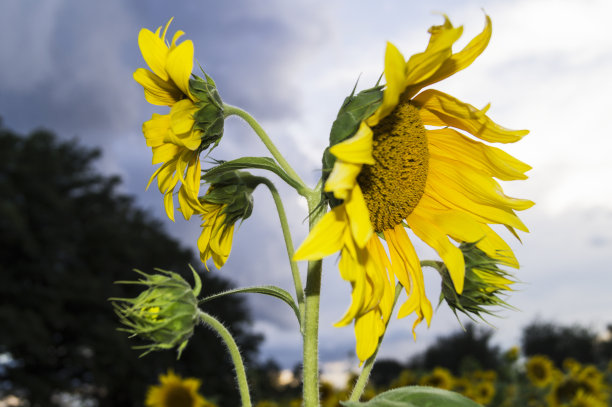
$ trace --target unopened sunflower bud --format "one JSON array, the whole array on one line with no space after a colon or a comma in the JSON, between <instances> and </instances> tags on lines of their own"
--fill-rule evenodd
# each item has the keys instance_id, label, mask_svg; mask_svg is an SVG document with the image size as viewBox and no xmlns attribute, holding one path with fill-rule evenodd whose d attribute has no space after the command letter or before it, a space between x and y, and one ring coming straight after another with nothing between
<instances>
[{"instance_id":1,"label":"unopened sunflower bud","mask_svg":"<svg viewBox=\"0 0 612 407\"><path fill-rule=\"evenodd\" d=\"M262 177L257 177L245 171L232 171L213 177L205 177L206 181L210 183L210 187L205 196L200 198L203 209L202 216L202 232L198 240L201 261L206 265L207 260L212 258L216 268L221 268L225 263L231 251L234 227L237 222L246 219L251 215L253 208L253 200L252 195L253 191L262 181Z\"/></svg>"},{"instance_id":2,"label":"unopened sunflower bud","mask_svg":"<svg viewBox=\"0 0 612 407\"><path fill-rule=\"evenodd\" d=\"M152 342L150 344L133 347L137 349L146 349L142 356L156 350L171 349L177 346L178 358L186 346L196 324L198 320L198 303L197 298L201 289L201 280L192 267L195 283L194 289L178 274L171 272L157 269L161 274L148 274L135 270L144 277L136 281L121 281L116 283L131 284L139 284L149 287L135 298L110 298L116 313L125 327L118 329Z\"/></svg>"},{"instance_id":3,"label":"unopened sunflower bud","mask_svg":"<svg viewBox=\"0 0 612 407\"><path fill-rule=\"evenodd\" d=\"M497 266L504 263L498 259L491 258L483 251L476 247L476 243L462 243L459 247L463 254L465 261L465 279L463 291L460 295L456 291L447 268L441 263L438 269L442 277L442 288L439 301L445 300L453 312L457 315L457 311L462 312L472 319L477 316L483 320L482 314L495 315L491 307L498 307L513 308L500 297L506 295L511 291L510 285L516 282L512 279L512 275Z\"/></svg>"},{"instance_id":4,"label":"unopened sunflower bud","mask_svg":"<svg viewBox=\"0 0 612 407\"><path fill-rule=\"evenodd\" d=\"M215 82L204 72L205 79L199 77L195 75L190 81L190 92L197 100L195 104L197 109L193 116L194 122L194 129L201 130L201 140L202 150L204 150L212 144L217 145L223 136L224 120L223 103L217 90Z\"/></svg>"}]
</instances>

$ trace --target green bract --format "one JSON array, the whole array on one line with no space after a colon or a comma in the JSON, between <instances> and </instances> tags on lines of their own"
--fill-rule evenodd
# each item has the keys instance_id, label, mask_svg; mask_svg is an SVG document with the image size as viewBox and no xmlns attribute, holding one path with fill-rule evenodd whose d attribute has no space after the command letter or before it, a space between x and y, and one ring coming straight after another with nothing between
<instances>
[{"instance_id":1,"label":"green bract","mask_svg":"<svg viewBox=\"0 0 612 407\"><path fill-rule=\"evenodd\" d=\"M355 95L355 89L344 101L332 126L330 133L330 145L325 149L322 160L322 172L323 182L325 183L334 165L336 158L330 153L329 148L345 140L355 134L359 128L361 122L371 116L381 104L383 95L383 85L364 90ZM324 193L324 198L332 207L337 205L341 202L330 193Z\"/></svg>"},{"instance_id":2,"label":"green bract","mask_svg":"<svg viewBox=\"0 0 612 407\"><path fill-rule=\"evenodd\" d=\"M456 315L458 310L473 319L474 315L482 319L481 313L494 315L488 307L499 306L509 308L512 307L499 297L513 290L509 286L515 282L511 274L497 267L504 262L490 257L476 246L476 243L462 243L459 247L463 254L465 261L465 280L463 292L459 295L455 289L448 271L445 265L441 264L438 270L442 277L442 288L439 301L445 300Z\"/></svg>"},{"instance_id":3,"label":"green bract","mask_svg":"<svg viewBox=\"0 0 612 407\"><path fill-rule=\"evenodd\" d=\"M198 108L193 117L195 121L194 128L202 131L201 149L206 150L212 143L216 147L223 135L224 121L223 103L217 90L215 82L204 72L205 79L199 77L195 75L189 80L190 88L190 92L199 100L195 103Z\"/></svg>"},{"instance_id":4,"label":"green bract","mask_svg":"<svg viewBox=\"0 0 612 407\"><path fill-rule=\"evenodd\" d=\"M233 224L240 220L246 219L251 215L253 208L253 199L252 194L255 188L262 182L262 178L254 176L248 172L244 171L232 171L213 176L204 175L203 179L211 185L208 191L200 200L205 203L220 204L224 205L223 213L226 213L226 224Z\"/></svg>"},{"instance_id":5,"label":"green bract","mask_svg":"<svg viewBox=\"0 0 612 407\"><path fill-rule=\"evenodd\" d=\"M197 298L201 289L201 280L195 271L191 267L196 285L193 289L181 276L173 272L157 269L161 274L147 274L135 269L135 271L145 277L135 281L120 281L116 283L125 284L139 284L149 287L135 298L110 298L116 313L125 327L118 329L152 342L150 344L133 347L139 349L147 349L141 356L153 351L177 347L178 358L186 346L196 324L198 320L198 302Z\"/></svg>"}]
</instances>

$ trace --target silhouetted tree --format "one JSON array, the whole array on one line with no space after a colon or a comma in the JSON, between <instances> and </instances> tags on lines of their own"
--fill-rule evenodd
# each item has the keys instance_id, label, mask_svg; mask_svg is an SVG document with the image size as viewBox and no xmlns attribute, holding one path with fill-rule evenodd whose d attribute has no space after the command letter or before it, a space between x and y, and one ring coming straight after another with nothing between
<instances>
[{"instance_id":1,"label":"silhouetted tree","mask_svg":"<svg viewBox=\"0 0 612 407\"><path fill-rule=\"evenodd\" d=\"M596 362L595 353L595 344L596 334L591 330L577 325L571 326L562 326L554 324L550 322L540 322L536 321L524 328L522 336L522 348L525 355L529 356L539 354L546 355L550 357L558 367L562 367L562 362L567 358L573 358L582 363L592 363Z\"/></svg>"},{"instance_id":2,"label":"silhouetted tree","mask_svg":"<svg viewBox=\"0 0 612 407\"><path fill-rule=\"evenodd\" d=\"M0 126L0 350L6 363L0 365L0 394L17 394L29 399L33 406L48 406L53 395L64 392L96 400L101 407L142 406L146 387L157 382L157 376L170 368L183 375L203 378L202 393L217 399L220 405L233 407L239 404L231 365L225 349L216 336L205 328L199 327L180 360L173 351L157 352L140 359L136 350L130 348L138 342L117 331L118 321L107 298L137 295L134 288L112 284L117 280L135 279L134 267L150 273L156 267L181 273L190 282L192 278L187 263L197 264L192 255L164 232L162 226L133 204L132 198L116 193L119 178L104 176L94 170L92 164L100 155L100 151L81 147L76 141L60 142L49 132L38 130L25 138ZM228 297L205 304L206 311L218 316L233 332L248 363L255 357L261 338L249 332L250 317L242 298ZM230 288L229 283L208 273L203 278L204 293L213 293Z\"/></svg>"},{"instance_id":3,"label":"silhouetted tree","mask_svg":"<svg viewBox=\"0 0 612 407\"><path fill-rule=\"evenodd\" d=\"M377 361L371 373L370 379L369 383L373 386L377 388L386 388L399 376L401 372L404 368L402 364L395 360L389 359L384 359Z\"/></svg>"},{"instance_id":4,"label":"silhouetted tree","mask_svg":"<svg viewBox=\"0 0 612 407\"><path fill-rule=\"evenodd\" d=\"M500 364L500 352L499 347L490 345L490 340L493 334L493 330L480 327L476 327L473 323L465 324L465 330L461 330L444 337L440 337L430 346L426 350L423 355L415 358L408 363L409 367L414 368L420 368L430 370L437 366L449 368L455 375L465 371L470 371L478 369L490 369L497 370Z\"/></svg>"}]
</instances>

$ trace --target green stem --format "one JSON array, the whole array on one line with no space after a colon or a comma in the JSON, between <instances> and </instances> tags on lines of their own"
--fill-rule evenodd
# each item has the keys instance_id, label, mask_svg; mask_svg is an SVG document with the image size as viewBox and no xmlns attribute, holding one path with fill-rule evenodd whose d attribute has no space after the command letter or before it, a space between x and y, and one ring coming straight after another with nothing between
<instances>
[{"instance_id":1,"label":"green stem","mask_svg":"<svg viewBox=\"0 0 612 407\"><path fill-rule=\"evenodd\" d=\"M246 121L255 132L285 172L301 186L300 194L304 195L309 189L296 172L285 159L271 140L267 134L255 119L247 112L235 106L224 104L223 106L225 117L235 115Z\"/></svg>"},{"instance_id":2,"label":"green stem","mask_svg":"<svg viewBox=\"0 0 612 407\"><path fill-rule=\"evenodd\" d=\"M281 197L273 183L265 177L261 177L261 182L267 186L270 191L275 203L279 217L290 265L300 314L300 326L303 332L304 306L304 291L303 291L301 278L297 264L293 259L294 252L295 252L290 231L289 226L284 208Z\"/></svg>"},{"instance_id":3,"label":"green stem","mask_svg":"<svg viewBox=\"0 0 612 407\"><path fill-rule=\"evenodd\" d=\"M435 269L439 271L444 264L443 262L431 260L421 260L420 263L421 267L430 267Z\"/></svg>"},{"instance_id":4,"label":"green stem","mask_svg":"<svg viewBox=\"0 0 612 407\"><path fill-rule=\"evenodd\" d=\"M305 305L303 359L303 407L319 407L319 380L318 357L318 338L319 310L322 264L322 260L308 261L308 268L305 295ZM316 190L307 196L310 217L309 224L311 230L325 213L324 209L319 207L320 199L320 191Z\"/></svg>"},{"instance_id":5,"label":"green stem","mask_svg":"<svg viewBox=\"0 0 612 407\"><path fill-rule=\"evenodd\" d=\"M201 321L206 325L213 329L223 340L229 352L235 367L237 381L242 403L242 407L251 407L252 405L244 366L239 349L231 334L224 325L212 316L200 310L199 310L198 315Z\"/></svg>"},{"instance_id":6,"label":"green stem","mask_svg":"<svg viewBox=\"0 0 612 407\"><path fill-rule=\"evenodd\" d=\"M367 359L349 398L349 401L358 401L363 393L368 382L370 374L376 360L377 355L381 345L384 338L389 321L387 321L383 335L379 339L378 345L374 353L371 357ZM395 297L392 308L392 313L395 305L402 290L402 287L400 283L397 283L395 289Z\"/></svg>"}]
</instances>

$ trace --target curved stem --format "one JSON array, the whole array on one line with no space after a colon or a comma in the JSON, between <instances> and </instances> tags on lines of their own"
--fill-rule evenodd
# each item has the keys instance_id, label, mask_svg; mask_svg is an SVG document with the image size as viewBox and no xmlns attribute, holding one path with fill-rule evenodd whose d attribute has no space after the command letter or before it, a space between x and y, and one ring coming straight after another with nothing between
<instances>
[{"instance_id":1,"label":"curved stem","mask_svg":"<svg viewBox=\"0 0 612 407\"><path fill-rule=\"evenodd\" d=\"M299 176L286 160L276 147L267 134L255 119L247 112L235 106L224 104L223 106L225 117L235 115L246 121L255 132L278 163L288 175L296 181L300 185L302 190L297 192L303 195L306 191L310 191L308 188Z\"/></svg>"},{"instance_id":2,"label":"curved stem","mask_svg":"<svg viewBox=\"0 0 612 407\"><path fill-rule=\"evenodd\" d=\"M368 382L370 374L376 360L377 355L381 345L384 338L389 321L386 322L384 334L380 337L378 345L374 353L371 357L367 359L361 372L355 384L348 401L358 401L363 393ZM395 296L392 308L392 313L398 299L400 292L401 294L402 287L400 283L397 283L395 289Z\"/></svg>"},{"instance_id":3,"label":"curved stem","mask_svg":"<svg viewBox=\"0 0 612 407\"><path fill-rule=\"evenodd\" d=\"M318 358L318 338L319 310L322 264L322 260L308 261L308 266L307 279L305 293L305 305L303 359L303 402L304 407L319 407L319 381ZM309 224L311 230L326 212L320 206L320 191L316 190L307 196L309 212L310 213Z\"/></svg>"},{"instance_id":4,"label":"curved stem","mask_svg":"<svg viewBox=\"0 0 612 407\"><path fill-rule=\"evenodd\" d=\"M213 329L222 339L227 347L235 367L237 381L242 403L242 407L251 407L252 405L244 366L239 349L231 334L224 325L212 316L200 310L199 309L198 314L201 322Z\"/></svg>"},{"instance_id":5,"label":"curved stem","mask_svg":"<svg viewBox=\"0 0 612 407\"><path fill-rule=\"evenodd\" d=\"M304 291L303 291L301 278L297 264L293 259L294 252L295 252L287 219L282 200L278 191L272 182L266 178L261 177L261 182L267 186L270 191L275 203L279 217L290 265L300 314L300 328L303 333L304 305Z\"/></svg>"}]
</instances>

